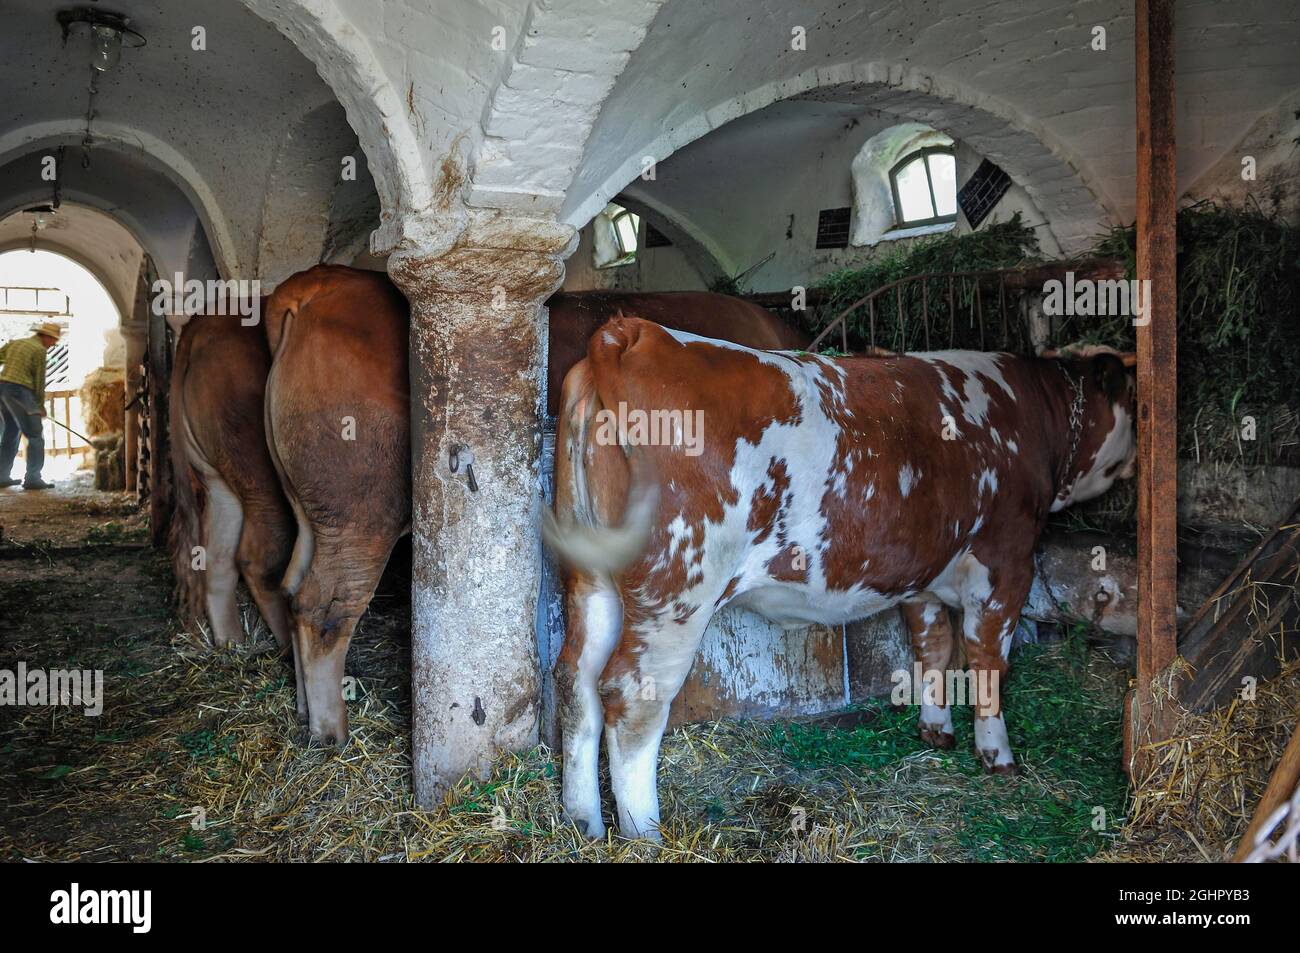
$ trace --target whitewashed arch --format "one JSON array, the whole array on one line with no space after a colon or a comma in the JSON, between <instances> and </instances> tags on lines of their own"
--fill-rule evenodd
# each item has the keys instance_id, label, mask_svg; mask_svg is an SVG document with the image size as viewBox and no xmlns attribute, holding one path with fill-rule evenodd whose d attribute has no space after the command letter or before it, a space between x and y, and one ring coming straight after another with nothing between
<instances>
[{"instance_id":1,"label":"whitewashed arch","mask_svg":"<svg viewBox=\"0 0 1300 953\"><path fill-rule=\"evenodd\" d=\"M433 208L433 186L420 143L405 104L363 32L332 0L241 0L251 11L274 25L312 63L341 104L366 156L381 201L381 224L371 238L376 252L394 249L406 233L417 228L416 218Z\"/></svg>"},{"instance_id":2,"label":"whitewashed arch","mask_svg":"<svg viewBox=\"0 0 1300 953\"><path fill-rule=\"evenodd\" d=\"M131 319L133 302L112 279L101 263L90 255L64 242L38 235L34 244L36 250L57 254L75 263L90 273L105 290L118 312L120 324L127 324ZM0 240L0 255L15 251L28 251L33 245L30 239ZM0 216L1 220L8 216Z\"/></svg>"},{"instance_id":3,"label":"whitewashed arch","mask_svg":"<svg viewBox=\"0 0 1300 953\"><path fill-rule=\"evenodd\" d=\"M784 99L819 98L858 102L900 118L926 124L964 142L1002 167L1027 193L1051 223L1054 236L1068 253L1089 245L1100 223L1114 217L1101 189L1094 186L1087 170L1039 123L1020 114L999 99L916 68L876 61L816 68L764 85L700 110L692 118L641 143L627 147L622 163L597 183L571 188L561 212L561 221L580 228L642 171L644 156L659 161L716 128Z\"/></svg>"},{"instance_id":4,"label":"whitewashed arch","mask_svg":"<svg viewBox=\"0 0 1300 953\"><path fill-rule=\"evenodd\" d=\"M240 277L245 264L239 257L231 228L212 187L185 156L168 143L136 128L100 121L95 128L96 148L111 149L133 156L143 164L161 173L179 189L190 202L207 233L218 268L224 276ZM79 143L84 135L84 120L66 119L33 124L0 136L0 167L25 155L51 151L59 146Z\"/></svg>"}]
</instances>

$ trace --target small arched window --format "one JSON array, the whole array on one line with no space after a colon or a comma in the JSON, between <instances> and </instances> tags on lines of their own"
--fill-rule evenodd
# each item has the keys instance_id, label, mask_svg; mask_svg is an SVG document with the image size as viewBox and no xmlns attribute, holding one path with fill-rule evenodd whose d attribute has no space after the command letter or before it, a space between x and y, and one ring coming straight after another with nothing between
<instances>
[{"instance_id":1,"label":"small arched window","mask_svg":"<svg viewBox=\"0 0 1300 953\"><path fill-rule=\"evenodd\" d=\"M640 217L618 204L610 203L597 217L595 225L595 264L597 268L609 268L629 264L636 260L639 242Z\"/></svg>"},{"instance_id":2,"label":"small arched window","mask_svg":"<svg viewBox=\"0 0 1300 953\"><path fill-rule=\"evenodd\" d=\"M911 227L955 221L957 212L955 158L951 148L938 146L921 149L910 153L892 167L890 178L898 227Z\"/></svg>"}]
</instances>

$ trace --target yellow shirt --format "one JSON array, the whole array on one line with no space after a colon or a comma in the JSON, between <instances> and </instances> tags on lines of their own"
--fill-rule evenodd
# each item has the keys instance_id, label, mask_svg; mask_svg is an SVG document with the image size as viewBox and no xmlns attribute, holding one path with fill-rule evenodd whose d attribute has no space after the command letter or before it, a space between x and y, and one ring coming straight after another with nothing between
<instances>
[{"instance_id":1,"label":"yellow shirt","mask_svg":"<svg viewBox=\"0 0 1300 953\"><path fill-rule=\"evenodd\" d=\"M14 340L0 347L0 361L3 365L3 370L0 374L0 381L15 383L28 388L34 393L38 405L44 403L46 364L46 350L39 337L33 336L29 338Z\"/></svg>"}]
</instances>

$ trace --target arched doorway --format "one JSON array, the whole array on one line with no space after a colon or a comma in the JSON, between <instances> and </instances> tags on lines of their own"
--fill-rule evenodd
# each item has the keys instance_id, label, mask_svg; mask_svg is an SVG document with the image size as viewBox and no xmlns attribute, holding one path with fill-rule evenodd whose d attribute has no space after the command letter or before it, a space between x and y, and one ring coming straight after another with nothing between
<instances>
[{"instance_id":1,"label":"arched doorway","mask_svg":"<svg viewBox=\"0 0 1300 953\"><path fill-rule=\"evenodd\" d=\"M83 437L93 430L122 429L127 353L120 311L104 284L84 266L58 252L39 250L0 252L0 342L27 337L38 324L51 322L64 330L58 343L48 350L44 398L47 420L45 424L45 479L86 481L86 468L93 465L92 449ZM26 464L26 445L24 441L16 468Z\"/></svg>"}]
</instances>

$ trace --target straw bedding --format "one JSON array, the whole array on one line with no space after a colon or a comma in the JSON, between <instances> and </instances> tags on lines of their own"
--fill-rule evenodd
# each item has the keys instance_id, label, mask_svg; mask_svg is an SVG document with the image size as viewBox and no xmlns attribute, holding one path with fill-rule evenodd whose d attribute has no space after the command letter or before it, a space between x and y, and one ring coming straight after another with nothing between
<instances>
[{"instance_id":1,"label":"straw bedding","mask_svg":"<svg viewBox=\"0 0 1300 953\"><path fill-rule=\"evenodd\" d=\"M1229 853L1294 721L1299 672L1261 690L1259 703L1188 721L1130 802L1118 769L1119 703L1127 673L1077 639L1024 650L1007 691L1009 725L1024 771L1015 779L986 777L970 755L970 714L958 715L958 748L933 752L915 740L915 712L867 705L844 727L808 722L714 722L684 727L665 738L660 779L665 842L659 849L618 839L589 843L566 823L559 804L559 762L545 747L501 757L488 780L462 780L433 811L416 810L409 787L408 611L401 597L381 593L361 626L348 663L359 693L349 708L354 737L341 752L307 745L295 717L292 668L279 658L250 611L247 620L257 637L247 648L213 654L197 632L177 632L166 600L170 582L164 562L152 551L106 545L55 561L30 558L0 560L0 600L22 596L28 608L0 646L0 668L28 663L105 669L105 711L98 719L64 709L0 709L0 857L12 860L111 859L333 861L653 860L668 861L946 860L1219 859Z\"/></svg>"}]
</instances>

